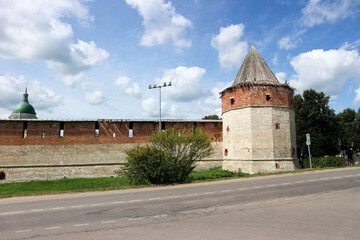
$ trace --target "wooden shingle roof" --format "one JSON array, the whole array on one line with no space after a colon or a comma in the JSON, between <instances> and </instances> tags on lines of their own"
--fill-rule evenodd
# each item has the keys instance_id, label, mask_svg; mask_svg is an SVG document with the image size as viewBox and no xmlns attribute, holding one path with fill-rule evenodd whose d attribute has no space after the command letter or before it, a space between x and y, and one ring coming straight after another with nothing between
<instances>
[{"instance_id":1,"label":"wooden shingle roof","mask_svg":"<svg viewBox=\"0 0 360 240\"><path fill-rule=\"evenodd\" d=\"M232 87L239 85L243 85L249 83L257 84L258 83L263 83L272 85L282 85L270 69L264 60L255 48L256 47L252 46L251 47L240 68L238 72L232 85Z\"/></svg>"}]
</instances>

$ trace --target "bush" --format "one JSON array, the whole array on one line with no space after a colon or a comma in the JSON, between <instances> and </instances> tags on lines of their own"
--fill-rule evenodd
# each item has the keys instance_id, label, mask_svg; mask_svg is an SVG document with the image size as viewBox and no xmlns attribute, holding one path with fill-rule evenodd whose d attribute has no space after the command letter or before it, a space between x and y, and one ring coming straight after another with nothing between
<instances>
[{"instance_id":1,"label":"bush","mask_svg":"<svg viewBox=\"0 0 360 240\"><path fill-rule=\"evenodd\" d=\"M312 158L312 167L314 168L318 168L337 167L342 167L346 166L346 163L345 159L338 157L328 156L330 157ZM303 168L310 168L310 163L308 157L307 159L303 159Z\"/></svg>"},{"instance_id":2,"label":"bush","mask_svg":"<svg viewBox=\"0 0 360 240\"><path fill-rule=\"evenodd\" d=\"M163 132L157 132L152 135L150 144L143 146L137 146L126 151L127 157L127 162L121 173L127 177L130 182L138 184L146 184L150 183L155 184L182 182L186 181L190 173L194 170L196 162L201 159L208 156L212 153L213 149L211 145L211 139L205 135L205 133L202 129L178 130L174 127Z\"/></svg>"},{"instance_id":3,"label":"bush","mask_svg":"<svg viewBox=\"0 0 360 240\"><path fill-rule=\"evenodd\" d=\"M175 159L171 156L167 155L166 152L154 146L144 145L146 146L137 146L125 151L127 155L127 161L124 167L121 172L124 174L131 183L140 184L150 184L148 183L159 184L169 182L173 182L170 166L172 166Z\"/></svg>"}]
</instances>

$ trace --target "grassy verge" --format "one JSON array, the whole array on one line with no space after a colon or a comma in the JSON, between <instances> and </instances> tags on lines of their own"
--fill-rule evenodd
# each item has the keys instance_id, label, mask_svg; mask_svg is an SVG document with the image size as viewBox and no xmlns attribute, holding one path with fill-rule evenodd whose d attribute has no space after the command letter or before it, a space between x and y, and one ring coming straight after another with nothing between
<instances>
[{"instance_id":1,"label":"grassy verge","mask_svg":"<svg viewBox=\"0 0 360 240\"><path fill-rule=\"evenodd\" d=\"M0 184L0 197L8 197L17 196L32 195L51 194L69 192L97 191L102 190L109 190L130 188L135 186L128 183L124 177L112 177L110 178L102 178L80 179L63 179L59 180L39 181L22 182L12 183L8 183Z\"/></svg>"},{"instance_id":2,"label":"grassy verge","mask_svg":"<svg viewBox=\"0 0 360 240\"><path fill-rule=\"evenodd\" d=\"M141 186L131 184L127 182L126 178L122 177L112 177L108 178L75 179L66 179L47 181L36 181L12 183L6 183L0 184L0 198L18 196L48 194L55 194L69 192L101 191L106 190L111 190L141 187ZM246 177L262 176L266 175L283 174L288 172L264 173L259 173L251 175L244 173L235 173L221 169L221 167L217 167L208 170L198 171L191 173L187 181L188 183L192 182L213 180L218 179L222 179ZM302 172L316 170L320 169L303 169L301 170L292 171L291 173L298 172Z\"/></svg>"}]
</instances>

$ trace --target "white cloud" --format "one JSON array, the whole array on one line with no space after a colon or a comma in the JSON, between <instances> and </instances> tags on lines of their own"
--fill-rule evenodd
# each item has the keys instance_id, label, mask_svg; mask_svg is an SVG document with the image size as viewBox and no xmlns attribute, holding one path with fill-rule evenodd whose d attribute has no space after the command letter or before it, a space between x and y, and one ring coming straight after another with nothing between
<instances>
[{"instance_id":1,"label":"white cloud","mask_svg":"<svg viewBox=\"0 0 360 240\"><path fill-rule=\"evenodd\" d=\"M3 1L0 5L0 20L1 24L0 37L0 57L7 59L18 59L30 62L38 60L42 60L46 62L50 68L54 70L62 76L71 75L75 75L103 62L109 55L106 51L97 47L95 43L91 41L88 43L80 40L76 43L73 43L73 30L70 24L63 21L67 18L75 18L83 25L90 23L93 19L89 14L88 9L81 0L60 0L56 1L38 0L16 0L12 1Z\"/></svg>"},{"instance_id":2,"label":"white cloud","mask_svg":"<svg viewBox=\"0 0 360 240\"><path fill-rule=\"evenodd\" d=\"M91 105L98 105L104 103L106 100L105 96L103 95L102 91L98 90L91 92L87 92L85 98L86 102L87 102Z\"/></svg>"},{"instance_id":3,"label":"white cloud","mask_svg":"<svg viewBox=\"0 0 360 240\"><path fill-rule=\"evenodd\" d=\"M287 75L287 73L283 72L279 72L275 74L276 78L280 81L278 82L285 83Z\"/></svg>"},{"instance_id":4,"label":"white cloud","mask_svg":"<svg viewBox=\"0 0 360 240\"><path fill-rule=\"evenodd\" d=\"M356 96L354 100L354 102L359 103L360 103L360 86L359 88L355 90Z\"/></svg>"},{"instance_id":5,"label":"white cloud","mask_svg":"<svg viewBox=\"0 0 360 240\"><path fill-rule=\"evenodd\" d=\"M169 103L162 100L162 119L201 119L203 116L208 115L221 113L221 107L216 109L212 106L210 107L205 104L201 101L197 101L196 103L183 103L179 104L175 103ZM142 113L144 117L148 118L159 119L159 101L155 98L151 97L146 99L142 103Z\"/></svg>"},{"instance_id":6,"label":"white cloud","mask_svg":"<svg viewBox=\"0 0 360 240\"><path fill-rule=\"evenodd\" d=\"M284 37L279 40L278 45L280 49L284 49L288 50L296 47L296 42L292 42L289 37Z\"/></svg>"},{"instance_id":7,"label":"white cloud","mask_svg":"<svg viewBox=\"0 0 360 240\"><path fill-rule=\"evenodd\" d=\"M77 44L69 44L69 58L65 61L51 61L53 60L48 61L48 65L50 68L63 75L74 75L86 70L88 70L95 66L102 64L108 57L109 53L102 49L96 47L96 44L92 41L89 43L79 40Z\"/></svg>"},{"instance_id":8,"label":"white cloud","mask_svg":"<svg viewBox=\"0 0 360 240\"><path fill-rule=\"evenodd\" d=\"M153 118L158 118L159 116L159 100L152 97L145 99L142 103L143 115L144 117ZM162 111L162 116L167 116L169 111L168 106L166 102L162 101L161 103Z\"/></svg>"},{"instance_id":9,"label":"white cloud","mask_svg":"<svg viewBox=\"0 0 360 240\"><path fill-rule=\"evenodd\" d=\"M360 1L356 0L344 0L328 1L314 0L310 0L306 6L302 10L303 15L301 21L305 26L310 27L328 22L334 23L339 19L344 19L359 13Z\"/></svg>"},{"instance_id":10,"label":"white cloud","mask_svg":"<svg viewBox=\"0 0 360 240\"><path fill-rule=\"evenodd\" d=\"M245 25L243 24L239 24L237 25L231 25L227 27L221 27L218 35L212 37L211 42L211 46L218 51L218 59L220 64L222 68L228 69L239 68L248 50L248 45L246 41L239 41L243 37Z\"/></svg>"},{"instance_id":11,"label":"white cloud","mask_svg":"<svg viewBox=\"0 0 360 240\"><path fill-rule=\"evenodd\" d=\"M84 74L82 73L78 73L80 74L72 75L58 76L58 77L66 86L73 87L75 86L75 84L82 81L84 77Z\"/></svg>"},{"instance_id":12,"label":"white cloud","mask_svg":"<svg viewBox=\"0 0 360 240\"><path fill-rule=\"evenodd\" d=\"M220 92L224 90L232 84L232 80L231 82L219 82L215 83L215 87L214 87L210 90L211 94L210 96L205 99L204 103L213 107L221 108L221 105Z\"/></svg>"},{"instance_id":13,"label":"white cloud","mask_svg":"<svg viewBox=\"0 0 360 240\"><path fill-rule=\"evenodd\" d=\"M183 66L179 66L174 69L170 69L165 71L162 78L157 78L155 82L159 85L163 85L164 81L165 83L171 82L173 86L169 87L163 88L163 93L166 98L177 101L188 102L202 97L203 93L201 81L206 70L199 67L192 67L188 68Z\"/></svg>"},{"instance_id":14,"label":"white cloud","mask_svg":"<svg viewBox=\"0 0 360 240\"><path fill-rule=\"evenodd\" d=\"M274 58L273 56L272 62L274 65L278 65L279 64L279 60L278 53L275 53Z\"/></svg>"},{"instance_id":15,"label":"white cloud","mask_svg":"<svg viewBox=\"0 0 360 240\"><path fill-rule=\"evenodd\" d=\"M330 95L335 95L341 92L344 82L349 78L353 77L355 80L360 81L360 57L357 50L347 50L341 48L337 50L330 50L326 51L322 49L318 49L303 53L293 58L290 62L297 74L290 82L291 85L301 92L306 89L312 88L319 91L323 91Z\"/></svg>"},{"instance_id":16,"label":"white cloud","mask_svg":"<svg viewBox=\"0 0 360 240\"><path fill-rule=\"evenodd\" d=\"M138 83L136 82L132 82L130 78L126 76L121 76L117 78L113 83L119 89L121 93L137 98L141 98L140 88ZM130 85L132 86L129 86Z\"/></svg>"},{"instance_id":17,"label":"white cloud","mask_svg":"<svg viewBox=\"0 0 360 240\"><path fill-rule=\"evenodd\" d=\"M177 13L175 9L172 5L170 1L166 2L163 0L148 0L144 1L140 0L126 0L127 4L136 9L143 18L143 24L145 28L145 32L140 42L140 46L151 47L157 45L162 45L171 42L173 43L175 47L182 48L187 48L191 46L191 41L185 38L186 30L192 26L192 22L187 19L181 15Z\"/></svg>"},{"instance_id":18,"label":"white cloud","mask_svg":"<svg viewBox=\"0 0 360 240\"><path fill-rule=\"evenodd\" d=\"M131 79L129 77L125 76L120 76L113 82L115 86L119 87L121 89L125 89L131 81Z\"/></svg>"},{"instance_id":19,"label":"white cloud","mask_svg":"<svg viewBox=\"0 0 360 240\"><path fill-rule=\"evenodd\" d=\"M8 75L6 76L0 76L0 115L7 114L7 118L11 113L11 109L17 104L21 102L23 93L25 89L26 83L25 79L22 77L17 78L13 76ZM28 85L29 101L34 107L36 111L43 111L52 112L55 107L59 106L62 102L62 98L53 91L41 85L36 81L31 81Z\"/></svg>"}]
</instances>

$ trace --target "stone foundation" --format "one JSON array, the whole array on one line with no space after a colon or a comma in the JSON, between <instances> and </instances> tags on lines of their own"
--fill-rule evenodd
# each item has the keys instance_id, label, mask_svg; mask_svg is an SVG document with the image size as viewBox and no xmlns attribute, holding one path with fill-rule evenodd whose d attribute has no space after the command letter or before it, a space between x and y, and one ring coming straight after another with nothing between
<instances>
[{"instance_id":1,"label":"stone foundation","mask_svg":"<svg viewBox=\"0 0 360 240\"><path fill-rule=\"evenodd\" d=\"M223 162L222 169L236 172L240 171L246 173L254 174L256 173L277 172L292 171L296 169L301 169L297 159L277 159L265 160L267 159L261 160L246 160L240 159L242 160L224 160Z\"/></svg>"},{"instance_id":2,"label":"stone foundation","mask_svg":"<svg viewBox=\"0 0 360 240\"><path fill-rule=\"evenodd\" d=\"M9 182L15 182L37 180L51 180L67 178L88 178L117 176L117 172L126 161L126 155L124 150L128 149L137 145L136 143L129 144L87 144L65 145L39 145L7 146L0 146L0 173L5 175L5 179L0 179L0 183ZM197 163L196 170L203 170L218 166L222 166L222 142L213 142L212 144L214 151L211 156Z\"/></svg>"}]
</instances>

